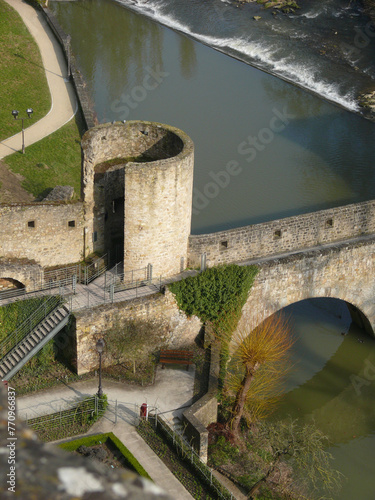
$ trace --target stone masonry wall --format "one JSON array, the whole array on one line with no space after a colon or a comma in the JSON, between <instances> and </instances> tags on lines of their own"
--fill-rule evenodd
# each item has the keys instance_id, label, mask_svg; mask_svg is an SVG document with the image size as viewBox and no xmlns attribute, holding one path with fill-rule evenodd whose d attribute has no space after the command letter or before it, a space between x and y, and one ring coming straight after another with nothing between
<instances>
[{"instance_id":1,"label":"stone masonry wall","mask_svg":"<svg viewBox=\"0 0 375 500\"><path fill-rule=\"evenodd\" d=\"M184 411L182 420L184 425L184 433L188 440L197 451L202 461L207 463L208 457L208 432L207 428L210 423L217 422L218 414L218 399L217 401L220 364L220 344L216 342L211 344L211 354L209 380L207 393L190 407Z\"/></svg>"},{"instance_id":2,"label":"stone masonry wall","mask_svg":"<svg viewBox=\"0 0 375 500\"><path fill-rule=\"evenodd\" d=\"M124 256L125 270L137 269L152 264L154 276L170 276L180 272L182 258L185 267L187 263L187 244L190 233L191 219L191 203L193 159L190 155L178 161L164 165L168 160L146 164L129 164L125 171L125 249Z\"/></svg>"},{"instance_id":3,"label":"stone masonry wall","mask_svg":"<svg viewBox=\"0 0 375 500\"><path fill-rule=\"evenodd\" d=\"M83 162L82 167L82 193L85 204L88 233L88 252L97 251L105 251L105 222L108 218L105 207L97 205L97 198L95 194L96 172L98 168L103 169L103 163L113 160L124 159L125 180L124 191L124 271L136 269L152 264L155 277L159 275L168 276L180 272L182 265L186 268L188 239L190 234L191 222L194 152L194 147L190 138L183 132L171 126L149 122L127 121L101 125L89 130L82 139Z\"/></svg>"},{"instance_id":4,"label":"stone masonry wall","mask_svg":"<svg viewBox=\"0 0 375 500\"><path fill-rule=\"evenodd\" d=\"M35 287L35 283L39 283L42 279L43 275L43 271L41 266L33 262L28 261L24 259L20 262L20 261L11 259L1 258L0 261L0 277L6 280L15 280L22 284L27 289L33 290Z\"/></svg>"},{"instance_id":5,"label":"stone masonry wall","mask_svg":"<svg viewBox=\"0 0 375 500\"><path fill-rule=\"evenodd\" d=\"M160 343L153 346L154 350L166 345L172 348L177 348L185 346L193 342L201 328L201 321L196 317L187 318L185 314L178 309L176 302L172 293L166 290L164 294L160 293L120 303L106 305L75 313L75 320L77 351L77 373L82 374L98 368L98 355L95 348L96 343L99 338L106 338L106 331L112 327L117 317L121 320L128 319L140 319L163 325L164 334L160 337ZM103 366L108 361L103 353Z\"/></svg>"},{"instance_id":6,"label":"stone masonry wall","mask_svg":"<svg viewBox=\"0 0 375 500\"><path fill-rule=\"evenodd\" d=\"M1 258L26 259L36 262L42 266L54 266L77 262L82 258L83 246L83 210L82 203L62 203L52 202L44 203L14 204L0 205L0 254Z\"/></svg>"},{"instance_id":7,"label":"stone masonry wall","mask_svg":"<svg viewBox=\"0 0 375 500\"><path fill-rule=\"evenodd\" d=\"M188 253L189 265L193 267L200 266L201 253L206 253L208 266L248 260L311 247L323 244L375 233L375 200L366 202L348 205L253 225L245 226L240 228L203 235L190 235Z\"/></svg>"},{"instance_id":8,"label":"stone masonry wall","mask_svg":"<svg viewBox=\"0 0 375 500\"><path fill-rule=\"evenodd\" d=\"M308 251L281 258L270 259L259 264L259 272L256 277L248 299L243 309L238 328L250 331L267 318L291 304L310 298L325 297L340 299L352 305L364 314L371 327L369 332L374 336L375 324L375 305L374 301L375 291L375 236L349 243L341 243L325 249Z\"/></svg>"}]
</instances>

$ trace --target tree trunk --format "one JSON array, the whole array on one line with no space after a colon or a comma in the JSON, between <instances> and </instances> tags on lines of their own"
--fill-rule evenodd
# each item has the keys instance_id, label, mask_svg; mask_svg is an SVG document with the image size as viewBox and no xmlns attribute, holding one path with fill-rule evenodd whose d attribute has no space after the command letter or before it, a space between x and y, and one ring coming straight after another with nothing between
<instances>
[{"instance_id":1,"label":"tree trunk","mask_svg":"<svg viewBox=\"0 0 375 500\"><path fill-rule=\"evenodd\" d=\"M256 370L259 366L255 366L246 364L245 367L245 374L243 379L241 383L241 387L238 393L237 393L235 402L233 408L232 412L234 415L231 426L232 430L235 435L238 435L241 420L244 410L245 403L247 398L247 394L248 392Z\"/></svg>"},{"instance_id":2,"label":"tree trunk","mask_svg":"<svg viewBox=\"0 0 375 500\"><path fill-rule=\"evenodd\" d=\"M256 482L250 490L247 496L248 499L252 499L254 494L256 494L262 484L263 483L267 481L267 479L271 473L274 469L274 467L271 467L266 474L266 475Z\"/></svg>"},{"instance_id":3,"label":"tree trunk","mask_svg":"<svg viewBox=\"0 0 375 500\"><path fill-rule=\"evenodd\" d=\"M252 499L254 494L256 494L262 484L262 483L266 482L271 473L274 471L282 455L278 454L277 454L275 459L273 463L270 467L265 475L253 485L249 492L247 496L250 500Z\"/></svg>"}]
</instances>

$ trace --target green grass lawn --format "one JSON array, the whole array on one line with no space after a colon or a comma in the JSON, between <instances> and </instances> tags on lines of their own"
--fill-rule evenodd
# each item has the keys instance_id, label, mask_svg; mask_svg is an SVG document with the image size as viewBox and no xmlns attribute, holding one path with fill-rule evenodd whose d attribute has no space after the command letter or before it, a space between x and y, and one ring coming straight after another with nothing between
<instances>
[{"instance_id":1,"label":"green grass lawn","mask_svg":"<svg viewBox=\"0 0 375 500\"><path fill-rule=\"evenodd\" d=\"M0 109L0 141L21 131L21 122L13 119L11 112L14 108L20 112L20 116L26 116L25 110L30 106L35 110L30 122L34 122L47 114L51 105L50 94L38 47L19 16L4 0L0 0L0 87L2 91L2 105ZM81 154L80 143L83 130L83 121L81 116L78 112L76 117L59 130L40 141L26 148L26 154L16 153L5 158L3 162L14 172L23 176L22 187L32 194L37 200L41 200L57 185L68 185L73 186L75 194L74 199L80 199L81 165Z\"/></svg>"},{"instance_id":2,"label":"green grass lawn","mask_svg":"<svg viewBox=\"0 0 375 500\"><path fill-rule=\"evenodd\" d=\"M151 480L151 478L142 466L135 458L122 442L111 432L82 438L64 443L59 444L59 447L67 451L75 451L82 445L89 447L104 443L110 446L113 450L117 451L116 456L120 455L119 461L131 470L148 479Z\"/></svg>"},{"instance_id":3,"label":"green grass lawn","mask_svg":"<svg viewBox=\"0 0 375 500\"><path fill-rule=\"evenodd\" d=\"M17 12L2 0L0 2L0 84L2 99L2 105L0 109L0 141L21 131L21 123L13 118L11 113L13 109L17 109L22 117L26 115L25 111L29 107L34 108L33 122L46 115L51 106L51 99L39 49Z\"/></svg>"},{"instance_id":4,"label":"green grass lawn","mask_svg":"<svg viewBox=\"0 0 375 500\"><path fill-rule=\"evenodd\" d=\"M73 186L75 194L74 199L80 199L81 165L81 146L80 148L81 136L80 132L83 126L79 112L74 119L73 119L60 129L38 142L26 148L26 154L18 152L4 158L4 163L9 166L13 172L21 174L24 178L22 183L22 187L34 195L37 200L46 196L51 189L57 185L68 185Z\"/></svg>"}]
</instances>

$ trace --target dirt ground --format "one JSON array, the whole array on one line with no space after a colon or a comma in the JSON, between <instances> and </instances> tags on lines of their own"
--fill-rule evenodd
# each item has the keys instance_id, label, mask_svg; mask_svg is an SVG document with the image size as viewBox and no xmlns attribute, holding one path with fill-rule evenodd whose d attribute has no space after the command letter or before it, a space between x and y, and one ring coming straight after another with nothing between
<instances>
[{"instance_id":1,"label":"dirt ground","mask_svg":"<svg viewBox=\"0 0 375 500\"><path fill-rule=\"evenodd\" d=\"M11 172L3 161L0 160L0 203L23 202L30 202L34 200L34 197L23 188L21 184L23 179L22 175Z\"/></svg>"}]
</instances>

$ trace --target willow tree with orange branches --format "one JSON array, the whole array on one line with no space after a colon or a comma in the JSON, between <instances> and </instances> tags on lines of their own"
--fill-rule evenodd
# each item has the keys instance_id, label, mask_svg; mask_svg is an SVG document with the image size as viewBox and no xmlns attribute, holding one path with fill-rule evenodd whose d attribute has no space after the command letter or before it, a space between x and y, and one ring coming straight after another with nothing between
<instances>
[{"instance_id":1,"label":"willow tree with orange branches","mask_svg":"<svg viewBox=\"0 0 375 500\"><path fill-rule=\"evenodd\" d=\"M235 394L230 425L234 435L238 436L242 417L246 419L248 423L252 423L258 419L266 416L271 412L282 392L281 383L289 367L289 351L294 342L287 319L280 314L275 314L264 321L253 329L248 323L237 328L230 343L231 361L232 370L228 375L227 386L230 392Z\"/></svg>"}]
</instances>

